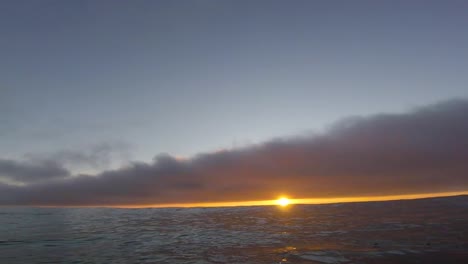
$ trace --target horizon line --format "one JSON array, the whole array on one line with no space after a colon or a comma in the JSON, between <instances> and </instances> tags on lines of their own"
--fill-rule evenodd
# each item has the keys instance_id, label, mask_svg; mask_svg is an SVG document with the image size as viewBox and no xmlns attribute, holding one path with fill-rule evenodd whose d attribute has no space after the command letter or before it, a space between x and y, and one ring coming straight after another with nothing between
<instances>
[{"instance_id":1,"label":"horizon line","mask_svg":"<svg viewBox=\"0 0 468 264\"><path fill-rule=\"evenodd\" d=\"M440 192L434 193L403 194L399 195L367 196L342 197L328 198L290 198L286 195L281 195L277 199L267 200L247 201L215 202L180 203L151 204L129 205L4 205L0 207L25 207L48 208L110 208L131 209L170 208L205 208L228 207L266 206L278 206L278 200L279 198L284 197L288 198L289 206L296 205L309 205L332 204L346 203L365 202L393 201L402 200L411 200L429 198L449 197L453 196L468 195L468 190L466 191Z\"/></svg>"}]
</instances>

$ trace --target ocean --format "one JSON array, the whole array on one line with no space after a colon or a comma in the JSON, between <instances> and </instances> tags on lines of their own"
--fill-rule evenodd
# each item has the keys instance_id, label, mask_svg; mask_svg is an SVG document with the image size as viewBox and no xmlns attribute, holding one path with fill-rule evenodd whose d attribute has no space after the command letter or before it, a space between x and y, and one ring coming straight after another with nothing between
<instances>
[{"instance_id":1,"label":"ocean","mask_svg":"<svg viewBox=\"0 0 468 264\"><path fill-rule=\"evenodd\" d=\"M267 206L248 207L127 209L119 208L0 208L0 264L29 263L330 263L468 263L468 196L399 201L314 205L292 205L287 207Z\"/></svg>"}]
</instances>

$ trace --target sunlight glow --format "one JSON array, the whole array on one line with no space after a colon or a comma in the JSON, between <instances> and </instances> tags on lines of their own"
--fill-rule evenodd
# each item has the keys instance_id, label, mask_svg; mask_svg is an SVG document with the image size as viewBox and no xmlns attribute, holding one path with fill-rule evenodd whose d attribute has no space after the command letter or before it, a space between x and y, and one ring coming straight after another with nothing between
<instances>
[{"instance_id":1,"label":"sunlight glow","mask_svg":"<svg viewBox=\"0 0 468 264\"><path fill-rule=\"evenodd\" d=\"M282 197L277 200L277 204L284 207L290 204L290 200L289 199L285 197Z\"/></svg>"},{"instance_id":2,"label":"sunlight glow","mask_svg":"<svg viewBox=\"0 0 468 264\"><path fill-rule=\"evenodd\" d=\"M464 195L468 195L468 190L466 191L431 193L413 194L397 195L375 196L347 197L325 198L312 198L290 199L284 197L274 200L248 201L224 202L210 202L188 203L157 204L124 205L117 205L111 206L107 205L83 206L70 206L73 207L100 207L123 208L179 208L202 207L225 207L248 206L269 206L274 205L283 207L287 207L287 205L296 204L328 204L337 203L360 202L382 201L414 199L451 196ZM58 207L56 206L41 206L44 207Z\"/></svg>"}]
</instances>

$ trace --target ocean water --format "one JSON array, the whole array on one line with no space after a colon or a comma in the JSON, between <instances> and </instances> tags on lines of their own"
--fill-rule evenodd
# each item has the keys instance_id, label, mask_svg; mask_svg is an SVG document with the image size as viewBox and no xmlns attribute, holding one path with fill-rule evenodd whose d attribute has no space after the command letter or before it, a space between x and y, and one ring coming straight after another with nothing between
<instances>
[{"instance_id":1,"label":"ocean water","mask_svg":"<svg viewBox=\"0 0 468 264\"><path fill-rule=\"evenodd\" d=\"M217 208L118 209L104 208L0 208L0 263L198 263L394 263L408 260L441 259L448 263L468 263L468 233L468 197L456 197L405 201L320 205L295 205L284 208L273 206Z\"/></svg>"}]
</instances>

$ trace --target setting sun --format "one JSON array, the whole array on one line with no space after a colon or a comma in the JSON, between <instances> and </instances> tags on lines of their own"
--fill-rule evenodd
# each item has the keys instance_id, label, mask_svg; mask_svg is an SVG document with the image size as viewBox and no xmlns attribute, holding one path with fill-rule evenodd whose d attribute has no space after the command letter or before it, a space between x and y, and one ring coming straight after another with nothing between
<instances>
[{"instance_id":1,"label":"setting sun","mask_svg":"<svg viewBox=\"0 0 468 264\"><path fill-rule=\"evenodd\" d=\"M282 197L277 200L277 204L284 207L285 206L289 205L290 204L290 200L288 198Z\"/></svg>"}]
</instances>

